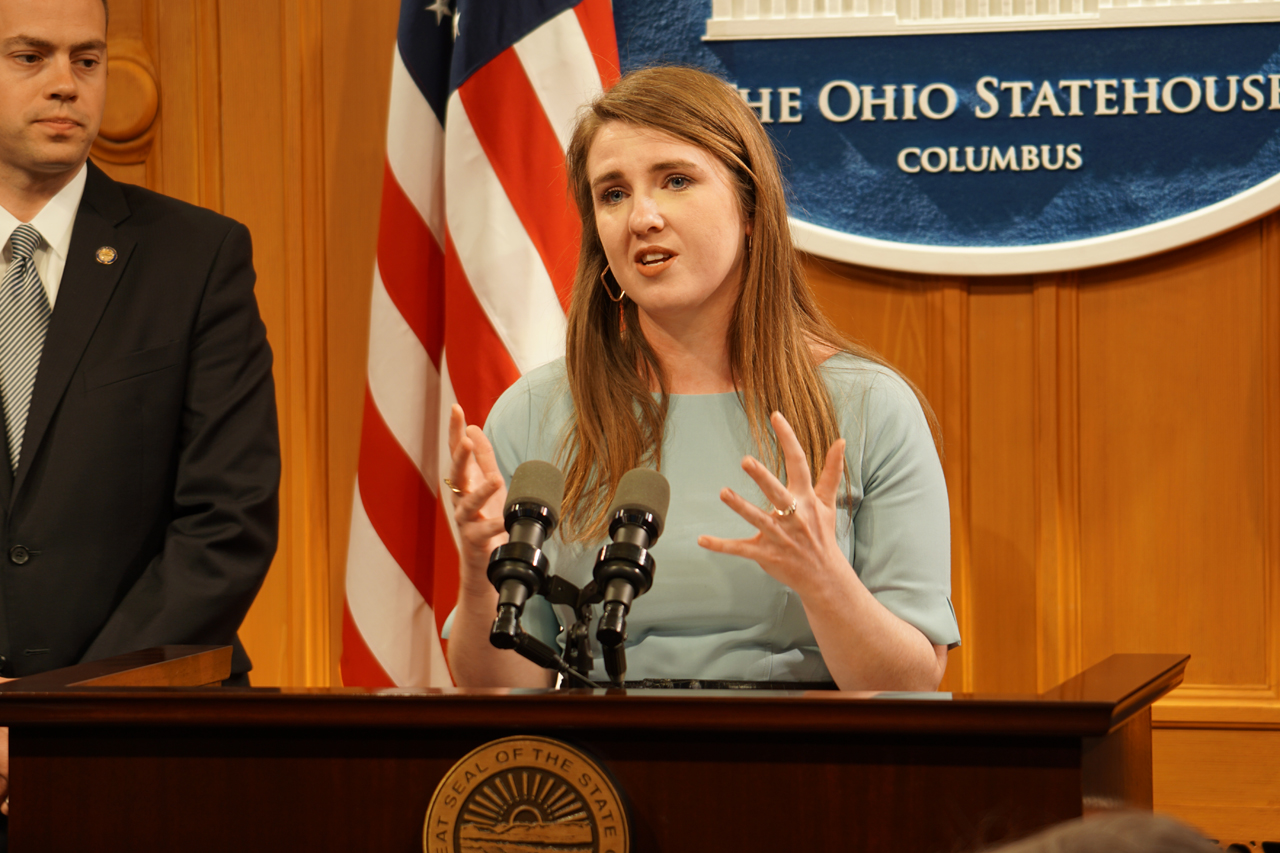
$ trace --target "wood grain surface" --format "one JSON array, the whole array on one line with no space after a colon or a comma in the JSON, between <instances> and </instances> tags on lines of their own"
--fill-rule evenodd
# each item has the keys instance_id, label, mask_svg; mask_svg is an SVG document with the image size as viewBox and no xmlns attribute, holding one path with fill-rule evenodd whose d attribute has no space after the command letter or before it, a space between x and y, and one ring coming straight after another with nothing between
<instances>
[{"instance_id":1,"label":"wood grain surface","mask_svg":"<svg viewBox=\"0 0 1280 853\"><path fill-rule=\"evenodd\" d=\"M1115 656L1052 693L1007 696L679 690L628 691L271 689L94 689L72 684L24 690L21 680L4 689L0 721L11 725L13 801L20 804L9 825L15 848L120 850L417 849L426 804L452 766L475 748L508 735L550 737L585 752L609 773L627 805L634 851L779 850L944 851L973 849L1081 815L1087 807L1151 807L1150 703L1182 680L1186 656ZM58 820L67 802L77 803L77 821Z\"/></svg>"}]
</instances>

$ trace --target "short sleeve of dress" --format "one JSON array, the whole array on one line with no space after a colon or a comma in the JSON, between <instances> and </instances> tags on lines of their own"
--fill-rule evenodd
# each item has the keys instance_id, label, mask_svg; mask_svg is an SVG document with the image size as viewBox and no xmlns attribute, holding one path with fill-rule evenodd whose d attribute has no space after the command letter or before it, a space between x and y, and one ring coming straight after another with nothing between
<instances>
[{"instance_id":1,"label":"short sleeve of dress","mask_svg":"<svg viewBox=\"0 0 1280 853\"><path fill-rule=\"evenodd\" d=\"M503 393L490 412L483 431L493 447L499 470L508 485L516 468L525 461L538 460L553 462L563 419L556 425L548 422L567 399L567 387L564 381L564 365L561 359L524 375ZM561 628L550 604L539 595L527 601L522 618L522 627L527 632L548 645L553 645Z\"/></svg>"},{"instance_id":2,"label":"short sleeve of dress","mask_svg":"<svg viewBox=\"0 0 1280 853\"><path fill-rule=\"evenodd\" d=\"M505 391L494 405L485 424L484 431L493 448L499 469L508 485L515 468L528 459L528 447L530 436L529 426L532 415L530 403L531 395L527 378L523 377Z\"/></svg>"},{"instance_id":3,"label":"short sleeve of dress","mask_svg":"<svg viewBox=\"0 0 1280 853\"><path fill-rule=\"evenodd\" d=\"M950 535L947 490L939 458L925 414L910 387L892 371L859 359L843 357L826 371L847 444L846 462L852 475L852 534L849 539L849 560L865 586L891 612L919 629L935 645L957 646L961 638L950 598Z\"/></svg>"}]
</instances>

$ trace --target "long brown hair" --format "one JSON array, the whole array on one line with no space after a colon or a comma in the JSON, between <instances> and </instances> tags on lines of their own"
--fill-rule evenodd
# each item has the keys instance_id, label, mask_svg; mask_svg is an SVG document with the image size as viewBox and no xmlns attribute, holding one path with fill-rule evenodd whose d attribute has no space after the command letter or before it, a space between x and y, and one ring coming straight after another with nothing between
<instances>
[{"instance_id":1,"label":"long brown hair","mask_svg":"<svg viewBox=\"0 0 1280 853\"><path fill-rule=\"evenodd\" d=\"M606 511L624 472L643 463L659 469L669 392L662 367L640 328L636 304L627 298L619 305L611 301L600 280L608 264L596 227L587 158L596 134L606 123L619 122L659 131L705 150L725 164L736 187L744 220L751 225L741 289L730 323L728 346L733 378L761 459L777 473L782 459L769 429L769 414L779 410L793 427L814 476L839 432L833 404L817 368L814 350L842 350L884 365L884 360L868 349L846 339L821 312L809 288L790 236L782 179L772 144L753 111L725 81L694 68L666 66L631 72L582 111L566 155L568 178L582 221L582 243L568 318L566 365L575 414L560 449L568 461L563 516L565 537L571 540L590 540L602 535ZM655 381L661 393L656 399L651 389Z\"/></svg>"}]
</instances>

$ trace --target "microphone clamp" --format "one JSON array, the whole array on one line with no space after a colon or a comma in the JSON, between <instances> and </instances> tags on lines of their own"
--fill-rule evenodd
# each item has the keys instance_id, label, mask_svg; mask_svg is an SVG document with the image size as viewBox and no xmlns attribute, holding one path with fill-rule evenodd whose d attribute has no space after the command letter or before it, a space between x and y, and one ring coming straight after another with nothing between
<instances>
[{"instance_id":1,"label":"microphone clamp","mask_svg":"<svg viewBox=\"0 0 1280 853\"><path fill-rule=\"evenodd\" d=\"M616 541L603 547L597 557L594 580L598 588L603 590L603 612L595 635L604 647L619 647L626 638L626 616L634 599L651 588L657 563L647 549L628 541Z\"/></svg>"},{"instance_id":2,"label":"microphone clamp","mask_svg":"<svg viewBox=\"0 0 1280 853\"><path fill-rule=\"evenodd\" d=\"M528 597L540 590L548 569L548 561L543 551L528 543L512 541L502 545L495 549L491 555L486 575L491 583L500 590L499 604L514 604L521 612ZM504 583L511 580L518 582L513 584Z\"/></svg>"},{"instance_id":3,"label":"microphone clamp","mask_svg":"<svg viewBox=\"0 0 1280 853\"><path fill-rule=\"evenodd\" d=\"M662 522L658 516L651 512L639 509L621 508L615 514L609 525L609 536L616 541L630 541L643 547L656 541L662 529Z\"/></svg>"}]
</instances>

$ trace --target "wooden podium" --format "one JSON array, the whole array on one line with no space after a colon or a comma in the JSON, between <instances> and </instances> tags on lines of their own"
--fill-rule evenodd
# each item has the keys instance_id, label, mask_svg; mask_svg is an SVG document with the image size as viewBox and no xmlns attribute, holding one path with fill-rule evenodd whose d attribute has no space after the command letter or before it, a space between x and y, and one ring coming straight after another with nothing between
<instances>
[{"instance_id":1,"label":"wooden podium","mask_svg":"<svg viewBox=\"0 0 1280 853\"><path fill-rule=\"evenodd\" d=\"M629 810L632 851L959 851L1033 831L1096 807L1152 807L1150 704L1180 683L1188 658L1182 655L1116 655L1041 695L864 694L828 692L278 689L177 686L215 683L227 673L228 649L168 647L20 680L0 687L0 724L11 726L11 842L13 851L85 850L106 851L421 851L425 813L437 786L458 760L484 743L512 735L537 735L565 742L589 755L609 773Z\"/></svg>"}]
</instances>

